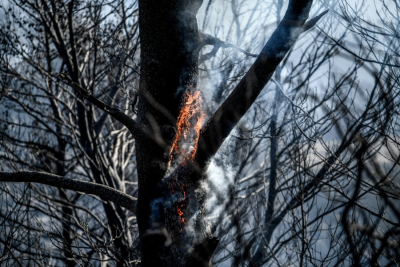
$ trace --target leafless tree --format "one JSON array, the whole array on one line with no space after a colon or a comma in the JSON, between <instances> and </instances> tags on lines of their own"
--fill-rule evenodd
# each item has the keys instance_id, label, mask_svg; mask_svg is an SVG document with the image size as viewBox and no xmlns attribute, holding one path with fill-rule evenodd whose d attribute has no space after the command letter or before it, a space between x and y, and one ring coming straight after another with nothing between
<instances>
[{"instance_id":1,"label":"leafless tree","mask_svg":"<svg viewBox=\"0 0 400 267\"><path fill-rule=\"evenodd\" d=\"M113 1L10 1L3 9L0 64L1 92L1 186L0 259L6 265L64 265L171 266L206 266L210 264L234 266L289 265L396 265L399 254L398 240L399 234L398 128L399 73L398 48L399 7L395 1L378 3L380 24L364 19L365 5L351 5L344 1L332 6L311 1L255 1L235 0L224 2L194 0L129 2ZM219 183L228 184L222 192L212 178L219 169ZM193 107L202 103L199 88L208 100L199 111ZM206 209L207 199L211 194L217 199ZM200 28L196 17L203 3Z\"/></svg>"}]
</instances>

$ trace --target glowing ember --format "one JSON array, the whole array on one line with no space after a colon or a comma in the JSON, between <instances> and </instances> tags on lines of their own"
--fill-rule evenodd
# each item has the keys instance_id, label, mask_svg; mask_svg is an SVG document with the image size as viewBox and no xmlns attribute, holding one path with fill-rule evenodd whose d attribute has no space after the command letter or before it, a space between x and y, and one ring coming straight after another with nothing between
<instances>
[{"instance_id":1,"label":"glowing ember","mask_svg":"<svg viewBox=\"0 0 400 267\"><path fill-rule=\"evenodd\" d=\"M178 206L177 208L177 212L180 217L181 215L182 217L183 213L179 208Z\"/></svg>"},{"instance_id":2,"label":"glowing ember","mask_svg":"<svg viewBox=\"0 0 400 267\"><path fill-rule=\"evenodd\" d=\"M177 207L177 212L178 214L181 218L181 222L184 223L185 223L183 215L183 213L179 207Z\"/></svg>"}]
</instances>

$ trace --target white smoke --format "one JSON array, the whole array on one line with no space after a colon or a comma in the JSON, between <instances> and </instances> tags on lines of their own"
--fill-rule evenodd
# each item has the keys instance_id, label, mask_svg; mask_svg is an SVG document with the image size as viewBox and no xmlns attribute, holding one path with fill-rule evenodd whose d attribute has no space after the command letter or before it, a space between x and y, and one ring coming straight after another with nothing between
<instances>
[{"instance_id":1,"label":"white smoke","mask_svg":"<svg viewBox=\"0 0 400 267\"><path fill-rule=\"evenodd\" d=\"M229 163L225 162L222 164L218 164L214 158L209 165L207 171L207 178L204 184L207 190L207 195L206 206L209 217L214 217L220 214L225 205L229 199L229 188L232 184L235 176L236 171Z\"/></svg>"}]
</instances>

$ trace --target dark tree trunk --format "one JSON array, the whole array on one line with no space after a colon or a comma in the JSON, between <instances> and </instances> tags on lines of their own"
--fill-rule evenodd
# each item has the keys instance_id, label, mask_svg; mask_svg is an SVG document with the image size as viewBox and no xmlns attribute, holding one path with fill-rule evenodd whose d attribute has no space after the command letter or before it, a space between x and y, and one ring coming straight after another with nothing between
<instances>
[{"instance_id":1,"label":"dark tree trunk","mask_svg":"<svg viewBox=\"0 0 400 267\"><path fill-rule=\"evenodd\" d=\"M197 85L199 46L199 38L196 14L203 0L139 0L139 18L141 49L141 72L138 111L138 122L141 127L150 129L168 145L173 141L175 133L174 129L182 102L182 97L186 91L194 89ZM174 214L174 200L168 199L172 193L165 187L171 184L171 179L163 179L166 173L168 162L168 153L167 146L163 147L148 136L139 136L137 142L137 161L139 180L139 187L137 215L141 240L142 266L182 266L194 260L189 257L189 249L197 239L190 233L184 230L185 225L179 215L164 217L164 210L170 210ZM199 175L188 166L179 167L180 177L186 182L188 199L193 199L191 211L197 209L199 204L194 200L200 196L193 193L198 186L197 182L191 183L190 177ZM188 206L187 219L192 214ZM165 206L168 201L169 207Z\"/></svg>"}]
</instances>

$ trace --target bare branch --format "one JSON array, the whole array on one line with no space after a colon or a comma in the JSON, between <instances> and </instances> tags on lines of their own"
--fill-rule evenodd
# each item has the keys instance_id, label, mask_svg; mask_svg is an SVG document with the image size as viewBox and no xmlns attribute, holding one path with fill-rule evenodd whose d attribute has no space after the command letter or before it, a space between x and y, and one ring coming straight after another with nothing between
<instances>
[{"instance_id":1,"label":"bare branch","mask_svg":"<svg viewBox=\"0 0 400 267\"><path fill-rule=\"evenodd\" d=\"M200 38L200 46L211 45L213 46L213 48L210 52L200 56L199 60L199 64L203 63L205 61L210 59L216 55L220 48L232 48L237 50L249 57L258 57L258 55L249 52L233 44L227 43L223 41L218 38L211 35L205 33L199 32ZM328 13L328 9L317 16L305 22L303 28L303 32L307 31L314 27L319 20L325 15Z\"/></svg>"},{"instance_id":2,"label":"bare branch","mask_svg":"<svg viewBox=\"0 0 400 267\"><path fill-rule=\"evenodd\" d=\"M77 92L81 93L83 97L89 101L94 105L109 114L114 118L127 127L132 134L135 138L139 135L141 131L135 120L134 120L119 109L118 108L114 108L108 105L102 101L93 96L92 93L73 81L68 75L64 73L60 73L60 77L76 90Z\"/></svg>"},{"instance_id":3,"label":"bare branch","mask_svg":"<svg viewBox=\"0 0 400 267\"><path fill-rule=\"evenodd\" d=\"M328 13L328 10L327 10L323 12L317 16L305 22L304 26L303 27L303 31L307 31L314 27L319 20L325 15Z\"/></svg>"},{"instance_id":4,"label":"bare branch","mask_svg":"<svg viewBox=\"0 0 400 267\"><path fill-rule=\"evenodd\" d=\"M223 41L218 38L211 35L205 33L199 32L200 38L200 44L201 46L208 45L213 45L213 50L208 53L200 56L199 60L199 64L203 63L205 61L214 57L220 48L232 48L237 50L249 57L257 57L257 55L244 50L237 46Z\"/></svg>"},{"instance_id":5,"label":"bare branch","mask_svg":"<svg viewBox=\"0 0 400 267\"><path fill-rule=\"evenodd\" d=\"M136 198L133 197L106 185L66 178L56 175L50 173L40 172L19 171L17 172L0 172L0 182L31 182L43 184L85 193L86 194L90 194L98 196L107 201L113 202L129 210L134 213L136 212Z\"/></svg>"}]
</instances>

